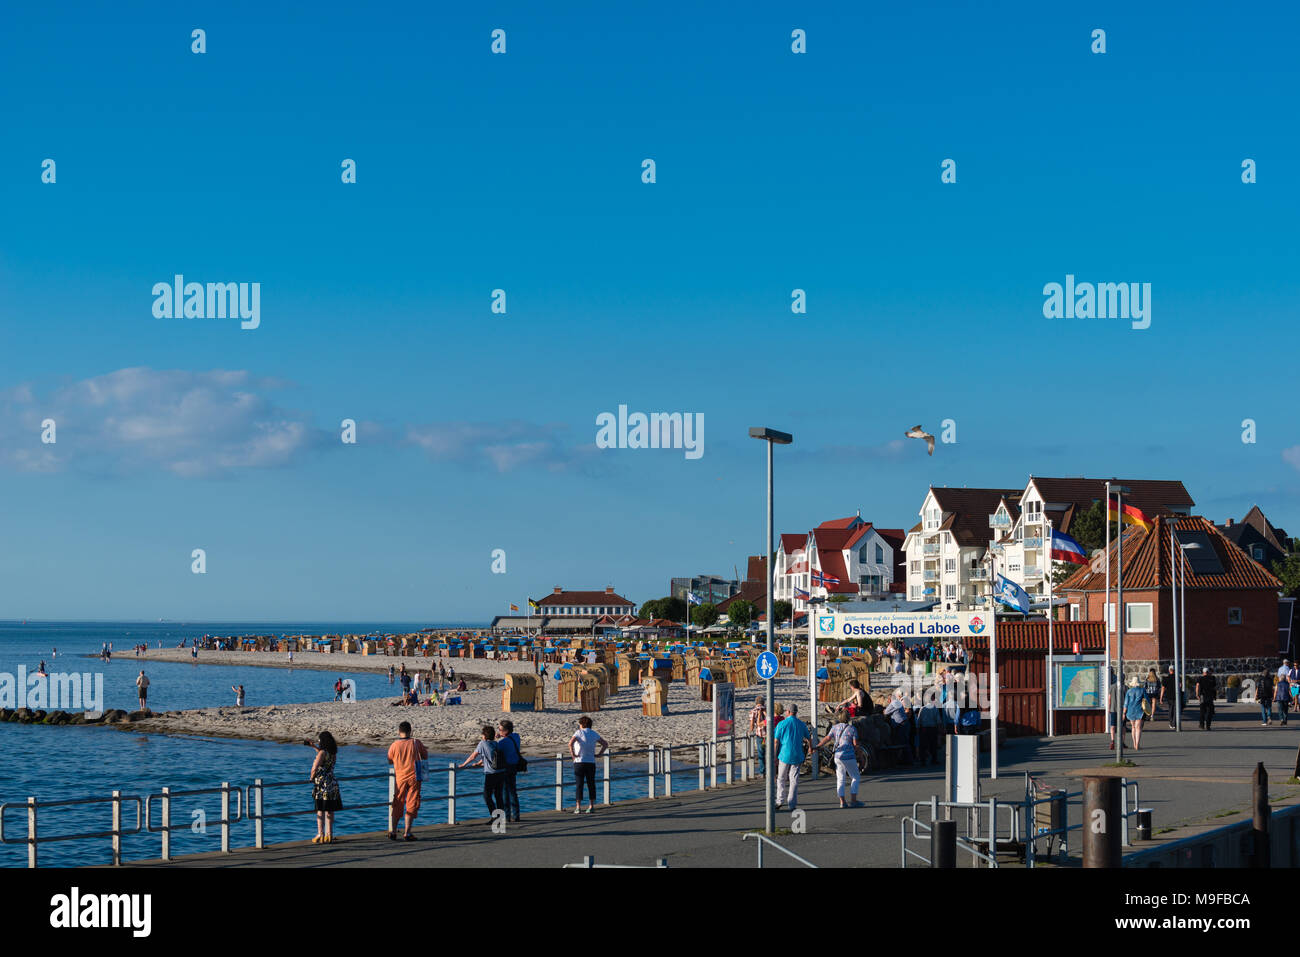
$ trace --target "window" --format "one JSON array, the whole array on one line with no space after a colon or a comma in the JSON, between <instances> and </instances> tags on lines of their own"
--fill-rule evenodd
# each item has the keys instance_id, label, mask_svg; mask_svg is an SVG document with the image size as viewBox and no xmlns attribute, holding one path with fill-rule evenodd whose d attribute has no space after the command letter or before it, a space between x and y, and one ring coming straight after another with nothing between
<instances>
[{"instance_id":1,"label":"window","mask_svg":"<svg viewBox=\"0 0 1300 957\"><path fill-rule=\"evenodd\" d=\"M1253 545L1251 549L1252 558L1258 561L1262 561L1264 558L1264 550L1262 545Z\"/></svg>"},{"instance_id":2,"label":"window","mask_svg":"<svg viewBox=\"0 0 1300 957\"><path fill-rule=\"evenodd\" d=\"M1242 610L1238 607L1232 607L1228 609L1228 625L1238 625L1242 624Z\"/></svg>"},{"instance_id":3,"label":"window","mask_svg":"<svg viewBox=\"0 0 1300 957\"><path fill-rule=\"evenodd\" d=\"M860 550L858 558L860 563L865 564L869 561L868 556L868 547L864 545Z\"/></svg>"},{"instance_id":4,"label":"window","mask_svg":"<svg viewBox=\"0 0 1300 957\"><path fill-rule=\"evenodd\" d=\"M878 544L875 546L876 558L876 563L880 564L884 564L884 556L883 547Z\"/></svg>"},{"instance_id":5,"label":"window","mask_svg":"<svg viewBox=\"0 0 1300 957\"><path fill-rule=\"evenodd\" d=\"M921 565L920 561L913 561L909 563L910 565L910 571L913 573L919 573L921 569Z\"/></svg>"},{"instance_id":6,"label":"window","mask_svg":"<svg viewBox=\"0 0 1300 957\"><path fill-rule=\"evenodd\" d=\"M957 563L955 558L947 558L944 563L944 569L945 573L955 573L956 569Z\"/></svg>"},{"instance_id":7,"label":"window","mask_svg":"<svg viewBox=\"0 0 1300 957\"><path fill-rule=\"evenodd\" d=\"M1080 615L1080 605L1076 603L1069 604L1069 621L1077 621L1081 620Z\"/></svg>"},{"instance_id":8,"label":"window","mask_svg":"<svg viewBox=\"0 0 1300 957\"><path fill-rule=\"evenodd\" d=\"M952 600L956 598L956 585L950 584L945 586L945 599Z\"/></svg>"},{"instance_id":9,"label":"window","mask_svg":"<svg viewBox=\"0 0 1300 957\"><path fill-rule=\"evenodd\" d=\"M1153 607L1151 603L1131 603L1125 602L1126 614L1126 631L1135 632L1151 632L1153 628Z\"/></svg>"}]
</instances>

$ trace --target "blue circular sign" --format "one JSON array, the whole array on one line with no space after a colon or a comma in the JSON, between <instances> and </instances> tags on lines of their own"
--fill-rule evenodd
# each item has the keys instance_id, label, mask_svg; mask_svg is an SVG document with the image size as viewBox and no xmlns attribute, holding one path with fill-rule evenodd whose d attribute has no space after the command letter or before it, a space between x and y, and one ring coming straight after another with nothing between
<instances>
[{"instance_id":1,"label":"blue circular sign","mask_svg":"<svg viewBox=\"0 0 1300 957\"><path fill-rule=\"evenodd\" d=\"M779 665L777 656L773 652L765 651L758 656L756 663L756 671L759 677L765 680L770 680L776 677Z\"/></svg>"}]
</instances>

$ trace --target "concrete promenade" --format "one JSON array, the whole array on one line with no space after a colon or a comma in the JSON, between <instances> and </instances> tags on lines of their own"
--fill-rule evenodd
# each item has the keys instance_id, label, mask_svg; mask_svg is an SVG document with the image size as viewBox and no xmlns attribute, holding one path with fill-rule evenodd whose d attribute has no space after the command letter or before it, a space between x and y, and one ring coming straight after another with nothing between
<instances>
[{"instance_id":1,"label":"concrete promenade","mask_svg":"<svg viewBox=\"0 0 1300 957\"><path fill-rule=\"evenodd\" d=\"M417 825L418 842L390 842L383 833L344 834L328 847L302 842L177 859L167 866L237 867L388 866L439 867L560 867L593 855L599 864L649 865L665 857L669 867L754 867L756 842L740 840L743 832L762 829L761 782L599 806L591 816L552 811L527 814L504 835L492 834L485 818L456 825ZM1257 761L1263 761L1270 777L1270 796L1275 802L1296 800L1300 788L1283 783L1292 775L1300 735L1300 719L1285 728L1260 726L1258 708L1246 704L1220 705L1213 732L1197 731L1194 710L1181 735L1168 730L1163 716L1147 728L1141 752L1124 751L1137 768L1107 769L1101 766L1114 758L1103 735L1013 740L1003 745L999 780L983 779L983 799L1021 800L1026 769L1050 785L1078 791L1083 774L1110 773L1140 781L1141 805L1152 808L1156 838L1175 839L1200 826L1217 826L1249 818L1250 777ZM832 778L801 779L799 804L807 811L807 834L778 834L775 840L821 867L896 867L899 863L899 820L912 812L912 805L942 791L941 768L902 768L865 777L861 794L865 808L839 810ZM801 866L770 848L765 854L765 867ZM421 813L430 822L444 813L441 804L430 803ZM789 812L778 812L777 827L789 828ZM683 775L675 784L693 786L693 775ZM1070 841L1076 855L1081 841L1076 833ZM461 800L467 811L478 802Z\"/></svg>"}]
</instances>

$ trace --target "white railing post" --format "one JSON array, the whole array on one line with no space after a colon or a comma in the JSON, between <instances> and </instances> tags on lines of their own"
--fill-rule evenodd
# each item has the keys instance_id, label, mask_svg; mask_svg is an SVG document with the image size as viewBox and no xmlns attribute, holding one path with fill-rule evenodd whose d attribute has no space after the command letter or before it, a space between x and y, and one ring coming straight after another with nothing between
<instances>
[{"instance_id":1,"label":"white railing post","mask_svg":"<svg viewBox=\"0 0 1300 957\"><path fill-rule=\"evenodd\" d=\"M656 790L655 785L655 749L652 744L648 749L648 797L654 798Z\"/></svg>"},{"instance_id":2,"label":"white railing post","mask_svg":"<svg viewBox=\"0 0 1300 957\"><path fill-rule=\"evenodd\" d=\"M563 811L562 796L562 756L557 752L555 759L555 795L556 811Z\"/></svg>"},{"instance_id":3,"label":"white railing post","mask_svg":"<svg viewBox=\"0 0 1300 957\"><path fill-rule=\"evenodd\" d=\"M665 780L664 785L664 796L671 796L672 792L672 749L667 747L663 749L664 773Z\"/></svg>"},{"instance_id":4,"label":"white railing post","mask_svg":"<svg viewBox=\"0 0 1300 957\"><path fill-rule=\"evenodd\" d=\"M454 825L456 821L457 779L455 763L448 763L448 823Z\"/></svg>"},{"instance_id":5,"label":"white railing post","mask_svg":"<svg viewBox=\"0 0 1300 957\"><path fill-rule=\"evenodd\" d=\"M604 805L611 805L611 759L607 751L603 756L603 789Z\"/></svg>"},{"instance_id":6,"label":"white railing post","mask_svg":"<svg viewBox=\"0 0 1300 957\"><path fill-rule=\"evenodd\" d=\"M261 850L264 846L263 793L262 778L256 778L253 787L253 800L255 839L255 847ZM166 817L168 813L166 809L168 799L164 796L164 813L165 823L170 824ZM164 793L168 789L164 788Z\"/></svg>"},{"instance_id":7,"label":"white railing post","mask_svg":"<svg viewBox=\"0 0 1300 957\"><path fill-rule=\"evenodd\" d=\"M230 789L228 780L221 783L221 811L222 815L221 826L221 853L230 853Z\"/></svg>"},{"instance_id":8,"label":"white railing post","mask_svg":"<svg viewBox=\"0 0 1300 957\"><path fill-rule=\"evenodd\" d=\"M170 837L170 789L167 785L161 788L161 818L160 822L161 838L161 859L166 862L171 860Z\"/></svg>"},{"instance_id":9,"label":"white railing post","mask_svg":"<svg viewBox=\"0 0 1300 957\"><path fill-rule=\"evenodd\" d=\"M742 783L748 781L748 737L738 739L739 754L740 779Z\"/></svg>"},{"instance_id":10,"label":"white railing post","mask_svg":"<svg viewBox=\"0 0 1300 957\"><path fill-rule=\"evenodd\" d=\"M384 831L396 831L396 823L393 819L393 805L396 795L395 765L388 768L388 785L389 805L385 812L385 820Z\"/></svg>"},{"instance_id":11,"label":"white railing post","mask_svg":"<svg viewBox=\"0 0 1300 957\"><path fill-rule=\"evenodd\" d=\"M717 784L717 753L716 742L710 742L709 747L710 773L710 787L716 788Z\"/></svg>"},{"instance_id":12,"label":"white railing post","mask_svg":"<svg viewBox=\"0 0 1300 957\"><path fill-rule=\"evenodd\" d=\"M729 785L733 783L733 738L728 738L725 745L726 760L725 783Z\"/></svg>"},{"instance_id":13,"label":"white railing post","mask_svg":"<svg viewBox=\"0 0 1300 957\"><path fill-rule=\"evenodd\" d=\"M698 789L702 791L706 788L705 771L705 744L700 744L697 748L698 772Z\"/></svg>"},{"instance_id":14,"label":"white railing post","mask_svg":"<svg viewBox=\"0 0 1300 957\"><path fill-rule=\"evenodd\" d=\"M121 866L121 799L119 790L113 790L112 795L112 862L114 866Z\"/></svg>"},{"instance_id":15,"label":"white railing post","mask_svg":"<svg viewBox=\"0 0 1300 957\"><path fill-rule=\"evenodd\" d=\"M38 859L37 826L37 805L36 798L29 796L27 804L28 808L28 868L36 868Z\"/></svg>"}]
</instances>

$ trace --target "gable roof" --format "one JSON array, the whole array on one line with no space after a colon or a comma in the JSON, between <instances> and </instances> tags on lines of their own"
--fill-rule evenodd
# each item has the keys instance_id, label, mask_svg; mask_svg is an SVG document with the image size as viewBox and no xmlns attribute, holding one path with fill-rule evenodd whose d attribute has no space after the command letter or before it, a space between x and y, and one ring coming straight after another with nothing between
<instances>
[{"instance_id":1,"label":"gable roof","mask_svg":"<svg viewBox=\"0 0 1300 957\"><path fill-rule=\"evenodd\" d=\"M789 555L806 547L807 534L780 534L779 548Z\"/></svg>"},{"instance_id":2,"label":"gable roof","mask_svg":"<svg viewBox=\"0 0 1300 957\"><path fill-rule=\"evenodd\" d=\"M845 518L828 520L820 524L817 528L824 529L852 529L863 522L859 514Z\"/></svg>"},{"instance_id":3,"label":"gable roof","mask_svg":"<svg viewBox=\"0 0 1300 957\"><path fill-rule=\"evenodd\" d=\"M767 578L767 557L760 555L755 556L748 556L746 581L757 581L766 582Z\"/></svg>"},{"instance_id":4,"label":"gable roof","mask_svg":"<svg viewBox=\"0 0 1300 957\"><path fill-rule=\"evenodd\" d=\"M987 546L991 536L987 517L996 511L1002 501L1018 501L1023 490L968 488L931 487L930 491L944 513L950 513L939 528L950 531L959 544L965 546Z\"/></svg>"},{"instance_id":5,"label":"gable roof","mask_svg":"<svg viewBox=\"0 0 1300 957\"><path fill-rule=\"evenodd\" d=\"M1149 516L1168 513L1171 508L1191 509L1195 504L1181 481L1138 479L1055 478L1031 476L1030 481L1046 503L1074 504L1079 510L1086 510L1095 501L1105 500L1106 481L1129 488L1124 500L1136 506ZM1061 526L1062 531L1069 530Z\"/></svg>"},{"instance_id":6,"label":"gable roof","mask_svg":"<svg viewBox=\"0 0 1300 957\"><path fill-rule=\"evenodd\" d=\"M1288 543L1285 531L1275 528L1268 520L1258 505L1254 505L1242 520L1241 524L1250 526L1262 535L1267 542L1283 553L1288 551Z\"/></svg>"},{"instance_id":7,"label":"gable roof","mask_svg":"<svg viewBox=\"0 0 1300 957\"><path fill-rule=\"evenodd\" d=\"M1276 591L1281 587L1280 581L1248 556L1221 533L1211 521L1199 516L1177 517L1167 515L1155 517L1152 531L1148 532L1140 526L1126 526L1123 540L1124 586L1126 590L1152 590L1169 587L1171 579L1170 528L1174 529L1180 537L1189 532L1203 532L1208 538L1223 569L1223 573L1205 574L1197 572L1189 561L1186 565L1178 561L1188 589L1264 589ZM1106 573L1105 563L1109 563L1112 584L1116 583L1118 574L1119 540L1112 540L1110 552L1095 561L1096 572L1091 564L1082 566L1059 587L1060 591L1101 591L1105 589Z\"/></svg>"},{"instance_id":8,"label":"gable roof","mask_svg":"<svg viewBox=\"0 0 1300 957\"><path fill-rule=\"evenodd\" d=\"M539 601L539 605L543 606L572 605L621 605L634 606L633 602L614 593L603 591L567 591L553 592Z\"/></svg>"}]
</instances>

